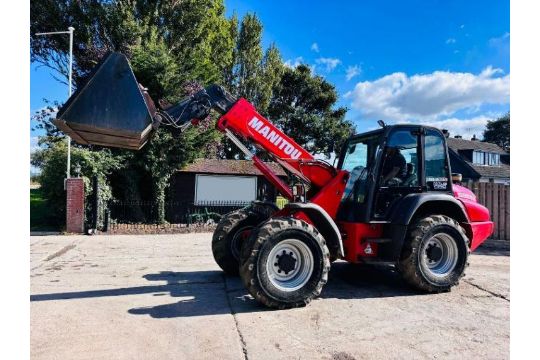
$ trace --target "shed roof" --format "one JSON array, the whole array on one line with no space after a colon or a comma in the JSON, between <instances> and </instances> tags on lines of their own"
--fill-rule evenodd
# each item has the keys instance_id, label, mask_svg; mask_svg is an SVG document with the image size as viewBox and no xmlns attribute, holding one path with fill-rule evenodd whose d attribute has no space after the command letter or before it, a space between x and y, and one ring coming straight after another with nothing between
<instances>
[{"instance_id":1,"label":"shed roof","mask_svg":"<svg viewBox=\"0 0 540 360\"><path fill-rule=\"evenodd\" d=\"M234 175L247 175L262 176L263 174L254 166L252 161L248 160L215 159L209 159L199 158L192 163L179 170L179 172L194 173L219 174ZM281 166L273 162L268 162L267 165L279 176L287 176Z\"/></svg>"}]
</instances>

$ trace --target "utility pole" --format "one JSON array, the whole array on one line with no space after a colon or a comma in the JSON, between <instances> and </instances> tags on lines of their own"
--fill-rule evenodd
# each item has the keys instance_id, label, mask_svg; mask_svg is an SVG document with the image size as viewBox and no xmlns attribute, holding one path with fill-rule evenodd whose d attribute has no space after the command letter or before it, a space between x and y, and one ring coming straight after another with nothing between
<instances>
[{"instance_id":1,"label":"utility pole","mask_svg":"<svg viewBox=\"0 0 540 360\"><path fill-rule=\"evenodd\" d=\"M73 57L73 33L75 29L70 26L67 31L46 32L42 33L35 33L36 36L54 35L61 34L69 34L70 37L69 42L69 77L68 84L69 82L68 91L68 99L72 94L72 79ZM67 135L67 163L66 176L69 180L70 176L71 156L70 152L71 148L71 139L69 135Z\"/></svg>"}]
</instances>

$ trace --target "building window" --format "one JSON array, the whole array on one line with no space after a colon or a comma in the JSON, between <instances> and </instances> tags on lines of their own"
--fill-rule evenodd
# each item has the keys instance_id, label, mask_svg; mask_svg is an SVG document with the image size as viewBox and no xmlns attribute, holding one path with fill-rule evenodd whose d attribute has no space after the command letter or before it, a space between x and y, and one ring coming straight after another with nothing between
<instances>
[{"instance_id":1,"label":"building window","mask_svg":"<svg viewBox=\"0 0 540 360\"><path fill-rule=\"evenodd\" d=\"M478 164L483 165L484 163L484 154L483 152L475 151L473 153L473 162L474 164Z\"/></svg>"},{"instance_id":2,"label":"building window","mask_svg":"<svg viewBox=\"0 0 540 360\"><path fill-rule=\"evenodd\" d=\"M485 165L496 166L500 165L500 154L492 153L487 153L478 151L474 151L473 154L473 162L474 164Z\"/></svg>"},{"instance_id":3,"label":"building window","mask_svg":"<svg viewBox=\"0 0 540 360\"><path fill-rule=\"evenodd\" d=\"M498 154L493 153L489 153L489 158L488 165L497 166L500 164L500 155Z\"/></svg>"}]
</instances>

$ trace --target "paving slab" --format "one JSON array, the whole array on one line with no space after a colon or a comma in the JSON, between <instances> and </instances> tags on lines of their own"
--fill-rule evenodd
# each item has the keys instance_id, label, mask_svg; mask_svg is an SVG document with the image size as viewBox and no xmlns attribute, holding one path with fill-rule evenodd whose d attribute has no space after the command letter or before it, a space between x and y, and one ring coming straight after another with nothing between
<instances>
[{"instance_id":1,"label":"paving slab","mask_svg":"<svg viewBox=\"0 0 540 360\"><path fill-rule=\"evenodd\" d=\"M447 294L427 295L411 290L391 268L360 267L339 261L333 264L329 280L320 297L305 308L277 311L262 307L247 294L238 278L224 276L214 262L210 249L211 233L170 235L58 236L31 237L31 356L36 359L341 359L453 359L474 358L505 359L509 357L509 250L487 247L471 257L471 264L462 283Z\"/></svg>"}]
</instances>

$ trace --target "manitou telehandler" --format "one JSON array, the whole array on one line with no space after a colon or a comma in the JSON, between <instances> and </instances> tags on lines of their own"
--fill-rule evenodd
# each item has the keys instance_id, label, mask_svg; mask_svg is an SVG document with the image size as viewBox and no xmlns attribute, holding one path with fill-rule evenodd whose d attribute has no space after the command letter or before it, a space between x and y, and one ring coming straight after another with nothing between
<instances>
[{"instance_id":1,"label":"manitou telehandler","mask_svg":"<svg viewBox=\"0 0 540 360\"><path fill-rule=\"evenodd\" d=\"M265 118L244 98L236 99L220 86L212 85L168 108L157 108L143 87L138 84L126 57L118 53L110 53L96 68L85 85L81 86L59 111L53 123L79 143L135 149L141 149L159 124L184 128L206 118L213 109L220 114L217 126L253 163L289 202L281 211L272 203L254 201L250 206L224 215L213 234L212 251L217 264L229 275L239 274L250 294L261 303L273 308L288 308L306 305L320 293L327 280L331 262L340 258L352 263L385 264L394 266L412 286L426 292L443 292L458 284L468 263L469 252L474 250L494 231L488 210L477 202L475 196L466 188L453 184L445 136L438 129L419 125L401 125L387 126L381 122L379 129L350 137L341 150L336 168L314 157ZM288 184L275 174L270 167L243 144L250 143L258 150L283 167L289 176Z\"/></svg>"}]
</instances>

